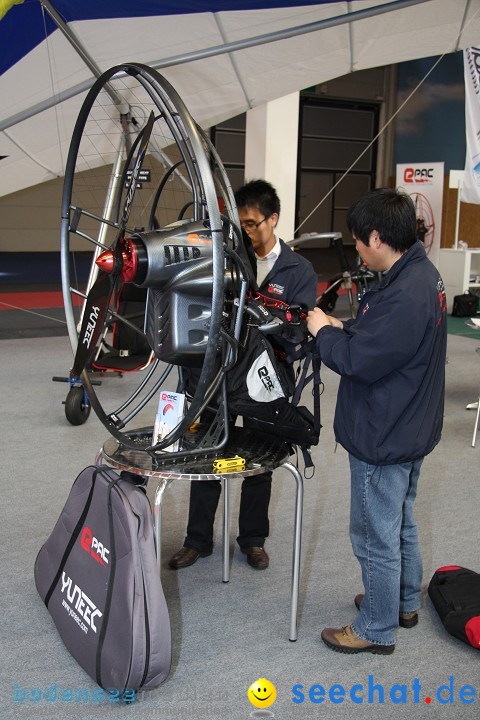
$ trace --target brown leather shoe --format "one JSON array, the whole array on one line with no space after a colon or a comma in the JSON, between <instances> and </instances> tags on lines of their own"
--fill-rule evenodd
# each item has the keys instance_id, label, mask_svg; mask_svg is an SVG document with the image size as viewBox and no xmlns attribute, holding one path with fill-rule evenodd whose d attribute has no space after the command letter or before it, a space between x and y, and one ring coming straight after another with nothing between
<instances>
[{"instance_id":1,"label":"brown leather shoe","mask_svg":"<svg viewBox=\"0 0 480 720\"><path fill-rule=\"evenodd\" d=\"M187 567L194 564L200 557L206 557L212 554L212 551L204 553L202 553L195 549L190 547L183 546L177 553L173 555L168 564L171 569L179 569Z\"/></svg>"},{"instance_id":2,"label":"brown leather shoe","mask_svg":"<svg viewBox=\"0 0 480 720\"><path fill-rule=\"evenodd\" d=\"M399 613L399 625L407 629L415 627L418 623L418 613L416 611L409 613ZM364 594L358 594L354 599L354 603L358 610L360 609L360 605L364 598Z\"/></svg>"},{"instance_id":3,"label":"brown leather shoe","mask_svg":"<svg viewBox=\"0 0 480 720\"><path fill-rule=\"evenodd\" d=\"M246 548L241 548L242 553L247 554L247 561L250 566L255 569L259 570L263 570L269 567L269 557L264 548L262 547L248 547Z\"/></svg>"},{"instance_id":4,"label":"brown leather shoe","mask_svg":"<svg viewBox=\"0 0 480 720\"><path fill-rule=\"evenodd\" d=\"M394 653L395 645L379 645L371 643L362 639L355 634L349 625L342 628L324 628L321 634L322 639L329 648L338 652L349 654L355 654L363 652L369 652L375 654L388 655Z\"/></svg>"}]
</instances>

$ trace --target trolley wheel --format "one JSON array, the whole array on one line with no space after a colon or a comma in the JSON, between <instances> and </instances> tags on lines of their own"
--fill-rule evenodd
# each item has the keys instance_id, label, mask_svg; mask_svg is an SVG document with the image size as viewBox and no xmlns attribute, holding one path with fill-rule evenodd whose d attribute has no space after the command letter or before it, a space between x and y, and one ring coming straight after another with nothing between
<instances>
[{"instance_id":1,"label":"trolley wheel","mask_svg":"<svg viewBox=\"0 0 480 720\"><path fill-rule=\"evenodd\" d=\"M76 426L84 424L88 418L91 410L91 405L87 402L85 404L85 395L83 387L74 386L68 392L65 403L65 414L67 419L72 425Z\"/></svg>"}]
</instances>

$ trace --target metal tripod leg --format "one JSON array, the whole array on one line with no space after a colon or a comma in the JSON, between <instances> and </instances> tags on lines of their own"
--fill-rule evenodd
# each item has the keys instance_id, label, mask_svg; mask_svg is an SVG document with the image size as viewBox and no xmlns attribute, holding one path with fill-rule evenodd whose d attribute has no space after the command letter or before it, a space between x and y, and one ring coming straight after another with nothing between
<instances>
[{"instance_id":1,"label":"metal tripod leg","mask_svg":"<svg viewBox=\"0 0 480 720\"><path fill-rule=\"evenodd\" d=\"M229 575L230 571L229 562L229 529L230 525L229 516L229 485L227 477L222 477L223 491L223 538L222 559L223 563L222 578L222 582L227 583L229 582Z\"/></svg>"},{"instance_id":2,"label":"metal tripod leg","mask_svg":"<svg viewBox=\"0 0 480 720\"><path fill-rule=\"evenodd\" d=\"M154 503L154 515L155 537L156 541L157 563L158 572L160 573L161 565L161 536L162 516L161 518L162 510L162 502L164 493L170 482L170 480L166 478L160 478L155 492Z\"/></svg>"},{"instance_id":3,"label":"metal tripod leg","mask_svg":"<svg viewBox=\"0 0 480 720\"><path fill-rule=\"evenodd\" d=\"M476 402L477 410L475 424L473 433L472 442L472 447L475 447L476 438L480 417L480 397L479 395L479 399L477 403Z\"/></svg>"},{"instance_id":4,"label":"metal tripod leg","mask_svg":"<svg viewBox=\"0 0 480 720\"><path fill-rule=\"evenodd\" d=\"M284 462L281 467L289 470L295 479L297 484L296 493L293 546L292 569L291 602L290 629L289 640L293 642L297 640L297 621L300 573L301 540L302 530L303 502L303 479L298 470L292 463Z\"/></svg>"},{"instance_id":5,"label":"metal tripod leg","mask_svg":"<svg viewBox=\"0 0 480 720\"><path fill-rule=\"evenodd\" d=\"M297 629L298 600L299 594L300 566L301 545L303 506L303 479L297 468L289 462L285 462L280 466L290 472L296 480L296 494L294 524L292 570L291 602L289 641L296 641L298 636ZM225 583L229 582L229 529L230 525L229 518L229 485L227 477L223 477L223 549L222 553L223 565L222 581Z\"/></svg>"}]
</instances>

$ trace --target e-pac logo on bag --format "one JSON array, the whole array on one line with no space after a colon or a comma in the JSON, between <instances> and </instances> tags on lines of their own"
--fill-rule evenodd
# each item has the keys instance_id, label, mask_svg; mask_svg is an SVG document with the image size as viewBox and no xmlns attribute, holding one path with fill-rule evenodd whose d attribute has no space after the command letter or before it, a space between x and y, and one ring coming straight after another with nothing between
<instances>
[{"instance_id":1,"label":"e-pac logo on bag","mask_svg":"<svg viewBox=\"0 0 480 720\"><path fill-rule=\"evenodd\" d=\"M269 392L274 389L274 385L269 373L267 367L263 366L257 370L258 375L265 388Z\"/></svg>"},{"instance_id":2,"label":"e-pac logo on bag","mask_svg":"<svg viewBox=\"0 0 480 720\"><path fill-rule=\"evenodd\" d=\"M285 396L278 377L266 350L264 350L252 363L246 377L246 383L249 397L256 402L270 402Z\"/></svg>"},{"instance_id":3,"label":"e-pac logo on bag","mask_svg":"<svg viewBox=\"0 0 480 720\"><path fill-rule=\"evenodd\" d=\"M94 538L92 531L86 525L82 531L80 542L83 549L87 551L92 557L105 567L109 561L107 556L111 553L95 536Z\"/></svg>"}]
</instances>

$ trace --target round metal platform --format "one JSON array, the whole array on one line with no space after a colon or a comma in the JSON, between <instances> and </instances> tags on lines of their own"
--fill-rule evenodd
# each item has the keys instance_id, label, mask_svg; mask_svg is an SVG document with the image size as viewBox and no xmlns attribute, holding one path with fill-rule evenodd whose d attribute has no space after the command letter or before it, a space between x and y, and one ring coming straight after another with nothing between
<instances>
[{"instance_id":1,"label":"round metal platform","mask_svg":"<svg viewBox=\"0 0 480 720\"><path fill-rule=\"evenodd\" d=\"M224 448L215 455L204 455L200 448L195 455L182 460L169 458L162 459L161 452L153 457L145 451L152 443L152 427L133 432L130 436L138 446L138 450L127 447L113 437L108 439L104 444L99 458L116 469L150 477L177 479L190 481L220 479L226 475L247 477L273 470L286 462L291 452L289 444L264 435L251 428L235 427L231 429L228 441ZM238 456L245 459L245 468L219 473L214 471L213 463L216 458L231 458ZM193 434L188 433L185 438L186 446L192 440Z\"/></svg>"}]
</instances>

